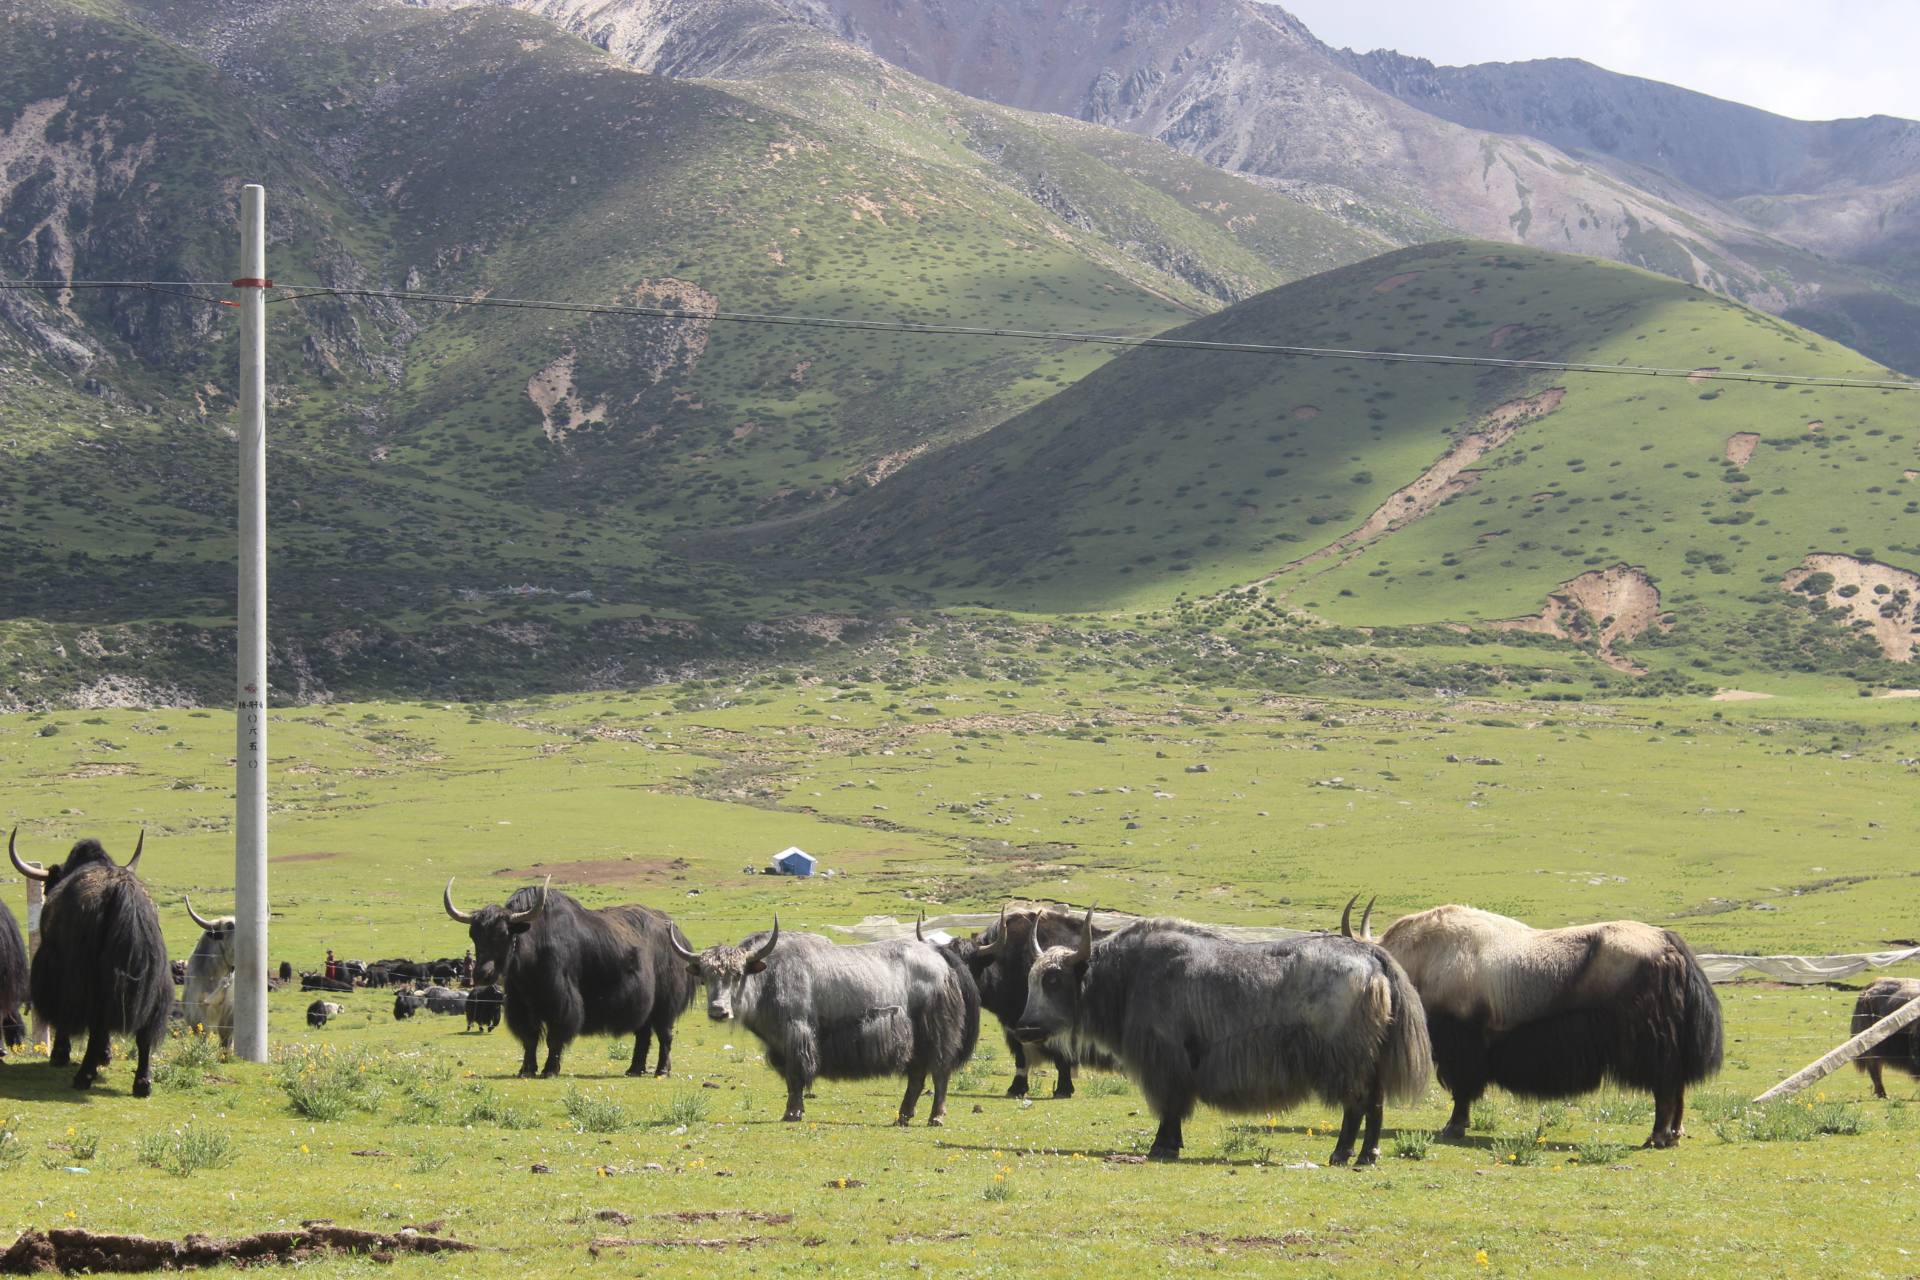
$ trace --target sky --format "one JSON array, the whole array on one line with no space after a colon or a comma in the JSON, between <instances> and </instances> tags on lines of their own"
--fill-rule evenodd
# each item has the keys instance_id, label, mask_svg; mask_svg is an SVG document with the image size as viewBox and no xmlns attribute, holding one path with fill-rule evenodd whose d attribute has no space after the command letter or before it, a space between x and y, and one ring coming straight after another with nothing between
<instances>
[{"instance_id":1,"label":"sky","mask_svg":"<svg viewBox=\"0 0 1920 1280\"><path fill-rule=\"evenodd\" d=\"M1805 120L1884 114L1920 119L1920 0L1621 0L1572 4L1559 0L1279 0L1327 44L1364 51L1386 47L1448 65L1561 56L1580 57L1610 70L1647 77Z\"/></svg>"}]
</instances>

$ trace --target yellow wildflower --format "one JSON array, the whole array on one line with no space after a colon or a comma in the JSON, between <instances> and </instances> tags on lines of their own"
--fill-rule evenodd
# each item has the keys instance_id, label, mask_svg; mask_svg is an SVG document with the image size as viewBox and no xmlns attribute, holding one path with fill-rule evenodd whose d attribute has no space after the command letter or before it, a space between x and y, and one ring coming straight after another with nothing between
<instances>
[{"instance_id":1,"label":"yellow wildflower","mask_svg":"<svg viewBox=\"0 0 1920 1280\"><path fill-rule=\"evenodd\" d=\"M1475 1265L1484 1267L1489 1265L1489 1260L1487 1252L1484 1248L1477 1250L1474 1259Z\"/></svg>"}]
</instances>

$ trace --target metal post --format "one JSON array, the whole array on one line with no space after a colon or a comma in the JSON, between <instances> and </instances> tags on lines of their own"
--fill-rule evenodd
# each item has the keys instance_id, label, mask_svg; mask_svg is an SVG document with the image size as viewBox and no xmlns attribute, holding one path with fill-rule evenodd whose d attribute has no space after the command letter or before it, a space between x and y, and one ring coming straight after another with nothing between
<instances>
[{"instance_id":1,"label":"metal post","mask_svg":"<svg viewBox=\"0 0 1920 1280\"><path fill-rule=\"evenodd\" d=\"M40 923L44 905L45 883L37 879L26 878L26 916L28 953L29 959L36 953L40 944ZM45 1020L40 1009L35 1005L31 1017L31 1043L36 1046L51 1046L54 1031ZM29 864L37 870L41 867L37 861Z\"/></svg>"},{"instance_id":2,"label":"metal post","mask_svg":"<svg viewBox=\"0 0 1920 1280\"><path fill-rule=\"evenodd\" d=\"M267 773L265 343L265 188L250 183L241 189L241 276L234 281L241 301L241 368L239 436L239 575L237 631L236 846L236 970L234 978L234 1053L241 1059L263 1063L267 1056L266 990L268 911L267 856Z\"/></svg>"}]
</instances>

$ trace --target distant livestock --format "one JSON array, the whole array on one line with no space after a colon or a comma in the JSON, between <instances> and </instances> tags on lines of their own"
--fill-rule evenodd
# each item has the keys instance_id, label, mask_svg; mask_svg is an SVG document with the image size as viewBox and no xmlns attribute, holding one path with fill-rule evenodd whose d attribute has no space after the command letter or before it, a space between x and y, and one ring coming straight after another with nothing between
<instances>
[{"instance_id":1,"label":"distant livestock","mask_svg":"<svg viewBox=\"0 0 1920 1280\"><path fill-rule=\"evenodd\" d=\"M1855 1065L1870 1077L1876 1098L1887 1098L1882 1077L1883 1068L1889 1067L1920 1078L1920 1024L1910 1024L1856 1058ZM1851 1020L1851 1034L1856 1035L1920 996L1920 979L1883 978L1874 982L1858 996Z\"/></svg>"},{"instance_id":2,"label":"distant livestock","mask_svg":"<svg viewBox=\"0 0 1920 1280\"><path fill-rule=\"evenodd\" d=\"M1089 1041L1114 1056L1139 1086L1160 1123L1148 1157L1177 1160L1183 1144L1183 1123L1198 1102L1241 1114L1289 1108L1313 1095L1343 1109L1343 1121L1330 1164L1376 1162L1385 1101L1412 1101L1424 1091L1432 1065L1420 999L1400 966L1381 948L1356 938L1319 934L1279 941L1235 942L1188 922L1145 919L1096 941L1090 909L1076 946L1043 948L1028 934L1029 999L1014 1033L1032 1045L1068 1035ZM1353 1145L1364 1119L1365 1134L1356 1159Z\"/></svg>"},{"instance_id":3,"label":"distant livestock","mask_svg":"<svg viewBox=\"0 0 1920 1280\"><path fill-rule=\"evenodd\" d=\"M505 1022L524 1048L520 1076L535 1075L538 1040L546 1035L547 1059L540 1075L557 1076L566 1047L581 1034L633 1034L636 1042L627 1075L645 1075L650 1037L659 1037L660 1049L655 1075L669 1075L673 1026L692 998L695 983L675 954L686 950L685 938L666 914L637 904L589 910L563 892L550 890L550 880L539 888L519 888L504 904L464 913L453 903L450 878L443 896L443 907L453 920L467 925L473 948L473 981L505 986Z\"/></svg>"},{"instance_id":4,"label":"distant livestock","mask_svg":"<svg viewBox=\"0 0 1920 1280\"><path fill-rule=\"evenodd\" d=\"M396 993L393 1015L396 1020L403 1020L413 1017L426 1003L424 996L418 992L408 989L403 989Z\"/></svg>"},{"instance_id":5,"label":"distant livestock","mask_svg":"<svg viewBox=\"0 0 1920 1280\"><path fill-rule=\"evenodd\" d=\"M1538 931L1515 919L1464 906L1447 905L1401 918L1379 939L1409 973L1424 1002L1439 1079L1454 1095L1453 1112L1441 1136L1459 1138L1468 1128L1471 1106L1491 1083L1528 1098L1565 1098L1593 1091L1605 1080L1653 1092L1655 1116L1647 1147L1672 1147L1683 1134L1685 1088L1714 1074L1722 1063L1722 1027L1718 1000L1686 942L1673 931L1629 920Z\"/></svg>"},{"instance_id":6,"label":"distant livestock","mask_svg":"<svg viewBox=\"0 0 1920 1280\"><path fill-rule=\"evenodd\" d=\"M978 988L982 1007L999 1021L1013 1061L1014 1073L1006 1097L1027 1096L1029 1055L1045 1057L1056 1069L1055 1098L1070 1098L1074 1092L1073 1069L1078 1063L1111 1070L1118 1066L1113 1058L1098 1048L1063 1035L1038 1046L1024 1046L1011 1030L1026 1008L1029 968L1029 937L1037 929L1042 949L1074 944L1081 930L1080 923L1064 912L1047 908L1019 908L1003 913L1001 920L970 939L956 939L944 945L966 964ZM1095 927L1095 941L1107 937L1107 931Z\"/></svg>"},{"instance_id":7,"label":"distant livestock","mask_svg":"<svg viewBox=\"0 0 1920 1280\"><path fill-rule=\"evenodd\" d=\"M235 967L235 921L233 917L204 918L192 909L190 897L185 900L185 908L190 918L203 932L186 963L183 1004L186 1026L195 1033L217 1035L223 1048L230 1048L233 1040L232 1009L232 979Z\"/></svg>"},{"instance_id":8,"label":"distant livestock","mask_svg":"<svg viewBox=\"0 0 1920 1280\"><path fill-rule=\"evenodd\" d=\"M325 1000L315 1000L307 1008L306 1019L309 1026L316 1029L324 1027L328 1021L344 1012L345 1006L339 1003Z\"/></svg>"},{"instance_id":9,"label":"distant livestock","mask_svg":"<svg viewBox=\"0 0 1920 1280\"><path fill-rule=\"evenodd\" d=\"M25 1025L20 1015L21 1007L28 995L29 973L25 944L19 927L10 910L4 903L0 903L0 1058L4 1058L7 1049L19 1047L25 1041Z\"/></svg>"},{"instance_id":10,"label":"distant livestock","mask_svg":"<svg viewBox=\"0 0 1920 1280\"><path fill-rule=\"evenodd\" d=\"M471 1031L477 1027L484 1032L494 1030L501 1020L504 994L498 986L489 985L472 989L466 994L465 1007L467 1030Z\"/></svg>"},{"instance_id":11,"label":"distant livestock","mask_svg":"<svg viewBox=\"0 0 1920 1280\"><path fill-rule=\"evenodd\" d=\"M43 869L21 861L10 834L9 855L19 873L47 884L41 919L41 941L30 967L30 994L35 1012L55 1030L50 1065L69 1065L72 1037L85 1033L89 1040L72 1086L88 1089L107 1062L113 1033L132 1034L138 1055L132 1094L144 1098L151 1094L151 1050L165 1033L173 997L171 971L157 912L136 871L144 845L144 831L133 856L124 867L115 865L97 840L83 839L73 846L65 863Z\"/></svg>"},{"instance_id":12,"label":"distant livestock","mask_svg":"<svg viewBox=\"0 0 1920 1280\"><path fill-rule=\"evenodd\" d=\"M980 1004L978 992L964 964L952 953L917 940L898 939L844 947L815 934L782 934L776 917L772 933L753 934L738 946L716 945L697 955L675 938L674 949L706 988L709 1018L719 1022L736 1018L765 1045L767 1063L787 1081L786 1122L803 1119L805 1095L817 1078L855 1080L903 1073L908 1079L896 1123L909 1125L929 1074L934 1082L929 1125L944 1124L949 1077L968 1060L978 1039Z\"/></svg>"},{"instance_id":13,"label":"distant livestock","mask_svg":"<svg viewBox=\"0 0 1920 1280\"><path fill-rule=\"evenodd\" d=\"M328 977L321 973L301 973L301 991L318 991L344 993L350 992L354 989L351 981Z\"/></svg>"},{"instance_id":14,"label":"distant livestock","mask_svg":"<svg viewBox=\"0 0 1920 1280\"><path fill-rule=\"evenodd\" d=\"M423 988L418 992L429 1012L440 1015L459 1016L467 1012L468 1002L466 993L447 987L434 985Z\"/></svg>"}]
</instances>

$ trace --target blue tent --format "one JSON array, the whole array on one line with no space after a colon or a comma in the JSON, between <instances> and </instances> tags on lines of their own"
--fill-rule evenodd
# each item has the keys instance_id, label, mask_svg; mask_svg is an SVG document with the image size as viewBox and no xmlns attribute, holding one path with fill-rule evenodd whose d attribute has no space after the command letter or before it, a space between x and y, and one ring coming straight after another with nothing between
<instances>
[{"instance_id":1,"label":"blue tent","mask_svg":"<svg viewBox=\"0 0 1920 1280\"><path fill-rule=\"evenodd\" d=\"M816 863L816 858L794 845L774 856L772 866L778 873L804 877L812 876Z\"/></svg>"}]
</instances>

